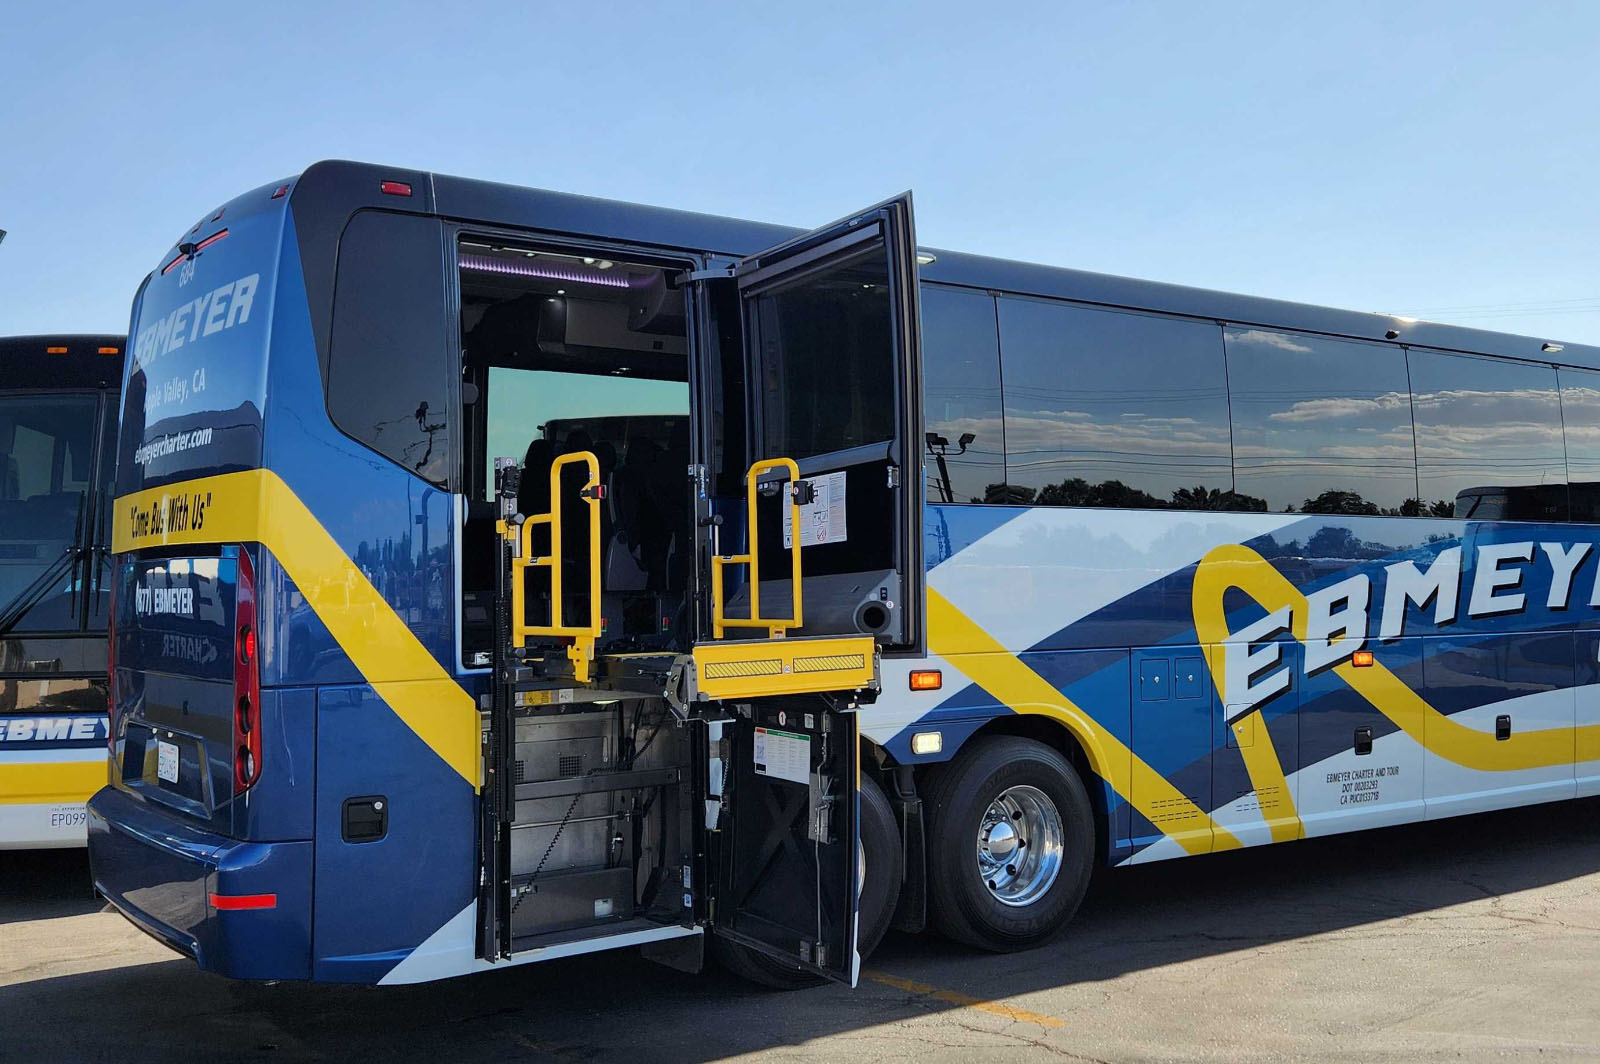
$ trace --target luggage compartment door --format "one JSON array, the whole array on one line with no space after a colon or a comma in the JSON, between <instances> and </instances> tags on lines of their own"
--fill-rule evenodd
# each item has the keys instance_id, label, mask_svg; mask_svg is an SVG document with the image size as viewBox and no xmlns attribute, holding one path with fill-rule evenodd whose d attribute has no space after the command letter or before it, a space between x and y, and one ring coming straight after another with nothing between
<instances>
[{"instance_id":1,"label":"luggage compartment door","mask_svg":"<svg viewBox=\"0 0 1600 1064\"><path fill-rule=\"evenodd\" d=\"M829 710L817 699L804 708L780 707L767 700L741 707L749 712L723 728L725 785L712 919L712 932L776 959L854 986L858 976L857 934L860 872L857 715Z\"/></svg>"}]
</instances>

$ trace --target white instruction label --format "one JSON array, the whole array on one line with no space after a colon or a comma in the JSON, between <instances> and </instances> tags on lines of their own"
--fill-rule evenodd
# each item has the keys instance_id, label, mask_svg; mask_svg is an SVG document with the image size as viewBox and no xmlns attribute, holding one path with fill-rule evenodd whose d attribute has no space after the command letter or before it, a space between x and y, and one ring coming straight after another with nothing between
<instances>
[{"instance_id":1,"label":"white instruction label","mask_svg":"<svg viewBox=\"0 0 1600 1064\"><path fill-rule=\"evenodd\" d=\"M753 761L756 773L803 784L809 783L810 763L810 739L808 735L756 727L754 737Z\"/></svg>"},{"instance_id":2,"label":"white instruction label","mask_svg":"<svg viewBox=\"0 0 1600 1064\"><path fill-rule=\"evenodd\" d=\"M847 541L846 509L846 471L839 471L808 479L814 490L814 500L799 507L802 548L827 543ZM788 518L789 510L786 505L783 509L784 517L784 548L789 549L793 543Z\"/></svg>"}]
</instances>

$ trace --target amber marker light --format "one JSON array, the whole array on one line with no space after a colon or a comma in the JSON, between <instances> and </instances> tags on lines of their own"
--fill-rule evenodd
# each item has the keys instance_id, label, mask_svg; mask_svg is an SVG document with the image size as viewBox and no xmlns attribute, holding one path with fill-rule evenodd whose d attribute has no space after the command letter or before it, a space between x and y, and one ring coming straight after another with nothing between
<instances>
[{"instance_id":1,"label":"amber marker light","mask_svg":"<svg viewBox=\"0 0 1600 1064\"><path fill-rule=\"evenodd\" d=\"M1372 651L1368 650L1359 650L1352 653L1352 664L1356 667L1371 667L1374 663L1374 655Z\"/></svg>"},{"instance_id":2,"label":"amber marker light","mask_svg":"<svg viewBox=\"0 0 1600 1064\"><path fill-rule=\"evenodd\" d=\"M909 675L909 686L912 691L930 691L942 689L942 670L912 670Z\"/></svg>"}]
</instances>

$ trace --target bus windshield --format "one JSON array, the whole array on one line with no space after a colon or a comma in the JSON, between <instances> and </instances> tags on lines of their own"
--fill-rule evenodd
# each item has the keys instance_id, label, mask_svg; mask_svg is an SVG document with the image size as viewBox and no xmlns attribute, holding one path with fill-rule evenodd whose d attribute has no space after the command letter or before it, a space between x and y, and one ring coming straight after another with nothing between
<instances>
[{"instance_id":1,"label":"bus windshield","mask_svg":"<svg viewBox=\"0 0 1600 1064\"><path fill-rule=\"evenodd\" d=\"M80 533L90 484L97 399L93 394L41 396L0 396L0 632L16 626L57 629L70 622L72 591L71 562Z\"/></svg>"}]
</instances>

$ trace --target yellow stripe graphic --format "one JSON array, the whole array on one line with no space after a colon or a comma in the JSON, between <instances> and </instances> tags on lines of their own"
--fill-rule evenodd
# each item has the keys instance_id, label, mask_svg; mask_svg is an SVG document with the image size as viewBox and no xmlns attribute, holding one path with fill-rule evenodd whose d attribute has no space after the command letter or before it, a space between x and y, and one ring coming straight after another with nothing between
<instances>
[{"instance_id":1,"label":"yellow stripe graphic","mask_svg":"<svg viewBox=\"0 0 1600 1064\"><path fill-rule=\"evenodd\" d=\"M187 481L118 498L113 513L113 550L118 554L147 547L259 542L271 551L305 597L306 601L368 682L398 717L475 789L480 784L479 713L472 697L456 683L292 490L271 470L252 470Z\"/></svg>"},{"instance_id":2,"label":"yellow stripe graphic","mask_svg":"<svg viewBox=\"0 0 1600 1064\"><path fill-rule=\"evenodd\" d=\"M80 803L86 800L107 783L107 761L102 757L98 759L72 762L14 762L0 763L0 804Z\"/></svg>"},{"instance_id":3,"label":"yellow stripe graphic","mask_svg":"<svg viewBox=\"0 0 1600 1064\"><path fill-rule=\"evenodd\" d=\"M931 586L928 590L930 651L954 663L962 672L1018 713L1045 715L1060 721L1082 742L1093 768L1115 791L1149 819L1174 816L1173 810L1181 810L1201 827L1172 836L1189 854L1238 848L1240 842L1161 775L1133 753L1130 748L1019 659Z\"/></svg>"}]
</instances>

